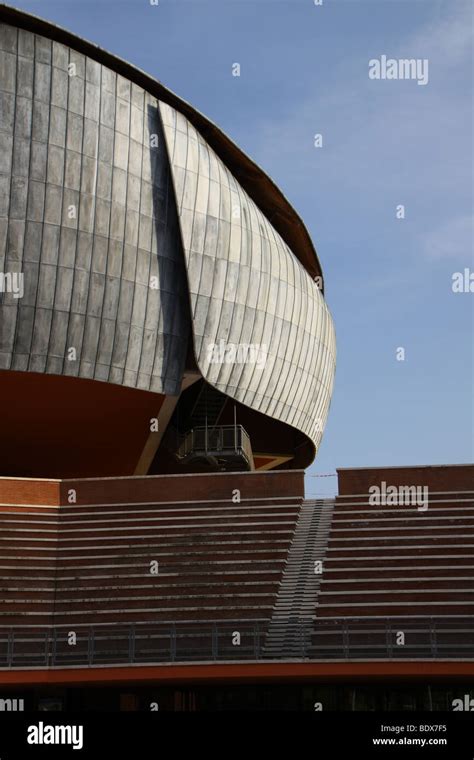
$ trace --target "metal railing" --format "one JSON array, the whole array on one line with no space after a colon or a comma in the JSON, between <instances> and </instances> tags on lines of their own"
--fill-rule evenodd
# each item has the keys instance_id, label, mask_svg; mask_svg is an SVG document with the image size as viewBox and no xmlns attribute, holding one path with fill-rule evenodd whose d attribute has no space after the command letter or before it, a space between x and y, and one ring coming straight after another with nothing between
<instances>
[{"instance_id":1,"label":"metal railing","mask_svg":"<svg viewBox=\"0 0 474 760\"><path fill-rule=\"evenodd\" d=\"M249 464L253 464L252 448L249 436L245 429L240 425L230 425L226 426L198 427L192 429L186 434L178 449L178 456L182 459L194 455L215 456L213 457L235 455L244 457Z\"/></svg>"},{"instance_id":2,"label":"metal railing","mask_svg":"<svg viewBox=\"0 0 474 760\"><path fill-rule=\"evenodd\" d=\"M307 623L289 623L279 630L273 625L269 635L269 621L209 623L140 624L80 627L40 629L0 628L0 669L13 668L86 666L188 662L289 660L321 661L336 660L388 660L445 659L474 660L474 621L473 617L452 619L432 618L403 619L375 618L355 618Z\"/></svg>"}]
</instances>

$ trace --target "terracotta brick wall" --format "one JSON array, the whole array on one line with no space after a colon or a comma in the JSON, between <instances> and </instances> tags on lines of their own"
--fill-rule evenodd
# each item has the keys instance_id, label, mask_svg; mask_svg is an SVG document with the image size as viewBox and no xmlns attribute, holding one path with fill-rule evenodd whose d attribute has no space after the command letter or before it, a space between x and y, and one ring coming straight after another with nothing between
<instances>
[{"instance_id":1,"label":"terracotta brick wall","mask_svg":"<svg viewBox=\"0 0 474 760\"><path fill-rule=\"evenodd\" d=\"M465 465L455 465L408 467L390 467L351 469L338 469L339 495L346 495L367 494L370 486L377 485L384 481L389 485L411 485L428 486L431 491L466 491L474 489L474 463Z\"/></svg>"},{"instance_id":2,"label":"terracotta brick wall","mask_svg":"<svg viewBox=\"0 0 474 760\"><path fill-rule=\"evenodd\" d=\"M39 627L52 624L78 628L86 625L140 622L213 621L233 619L266 620L270 618L303 498L304 473L300 471L144 477L140 478L97 479L54 482L1 480L0 531L0 556L5 592L0 607L3 625ZM77 496L77 503L67 503L72 488ZM158 574L149 572L152 562L158 562ZM233 502L234 491L240 490L240 502Z\"/></svg>"}]
</instances>

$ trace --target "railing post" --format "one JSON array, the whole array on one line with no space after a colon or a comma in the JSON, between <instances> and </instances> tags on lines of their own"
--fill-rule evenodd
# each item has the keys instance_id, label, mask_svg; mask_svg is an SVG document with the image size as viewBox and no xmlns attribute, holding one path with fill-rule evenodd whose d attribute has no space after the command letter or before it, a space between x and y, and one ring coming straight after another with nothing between
<instances>
[{"instance_id":1,"label":"railing post","mask_svg":"<svg viewBox=\"0 0 474 760\"><path fill-rule=\"evenodd\" d=\"M260 636L259 625L257 621L254 626L254 645L255 659L259 660L260 656Z\"/></svg>"},{"instance_id":2,"label":"railing post","mask_svg":"<svg viewBox=\"0 0 474 760\"><path fill-rule=\"evenodd\" d=\"M305 659L305 652L306 648L305 643L305 628L304 623L300 620L295 624L298 626L300 643L300 653L301 659Z\"/></svg>"},{"instance_id":3,"label":"railing post","mask_svg":"<svg viewBox=\"0 0 474 760\"><path fill-rule=\"evenodd\" d=\"M47 667L49 666L50 654L50 643L49 630L45 632L44 649L44 656L45 666Z\"/></svg>"},{"instance_id":4,"label":"railing post","mask_svg":"<svg viewBox=\"0 0 474 760\"><path fill-rule=\"evenodd\" d=\"M135 660L135 649L136 643L135 628L134 624L131 624L129 630L129 662L133 663Z\"/></svg>"},{"instance_id":5,"label":"railing post","mask_svg":"<svg viewBox=\"0 0 474 760\"><path fill-rule=\"evenodd\" d=\"M212 630L212 656L215 661L218 657L218 632L216 623L213 623Z\"/></svg>"},{"instance_id":6,"label":"railing post","mask_svg":"<svg viewBox=\"0 0 474 760\"><path fill-rule=\"evenodd\" d=\"M348 625L347 620L343 620L343 645L344 655L346 659L349 659L350 642L349 639Z\"/></svg>"},{"instance_id":7,"label":"railing post","mask_svg":"<svg viewBox=\"0 0 474 760\"><path fill-rule=\"evenodd\" d=\"M437 658L437 639L436 624L432 617L430 620L430 643L431 653L432 657Z\"/></svg>"},{"instance_id":8,"label":"railing post","mask_svg":"<svg viewBox=\"0 0 474 760\"><path fill-rule=\"evenodd\" d=\"M14 656L14 632L12 627L8 632L7 647L7 661L8 667L12 667Z\"/></svg>"},{"instance_id":9,"label":"railing post","mask_svg":"<svg viewBox=\"0 0 474 760\"><path fill-rule=\"evenodd\" d=\"M392 630L390 621L387 618L385 621L385 628L386 646L389 659L393 659L393 647Z\"/></svg>"},{"instance_id":10,"label":"railing post","mask_svg":"<svg viewBox=\"0 0 474 760\"><path fill-rule=\"evenodd\" d=\"M172 662L174 662L176 658L177 651L176 630L176 626L174 623L171 628L170 635L170 657Z\"/></svg>"},{"instance_id":11,"label":"railing post","mask_svg":"<svg viewBox=\"0 0 474 760\"><path fill-rule=\"evenodd\" d=\"M304 654L307 659L324 657L324 648L326 639L324 635L321 631L327 628L327 622L319 620L315 618L312 622L305 623L305 650ZM341 648L337 645L338 650ZM321 656L321 650L323 653Z\"/></svg>"},{"instance_id":12,"label":"railing post","mask_svg":"<svg viewBox=\"0 0 474 760\"><path fill-rule=\"evenodd\" d=\"M55 627L53 630L52 636L51 657L51 665L54 666L56 665L57 645L57 631Z\"/></svg>"},{"instance_id":13,"label":"railing post","mask_svg":"<svg viewBox=\"0 0 474 760\"><path fill-rule=\"evenodd\" d=\"M94 630L92 626L89 630L88 639L88 664L90 667L93 663L94 657Z\"/></svg>"}]
</instances>

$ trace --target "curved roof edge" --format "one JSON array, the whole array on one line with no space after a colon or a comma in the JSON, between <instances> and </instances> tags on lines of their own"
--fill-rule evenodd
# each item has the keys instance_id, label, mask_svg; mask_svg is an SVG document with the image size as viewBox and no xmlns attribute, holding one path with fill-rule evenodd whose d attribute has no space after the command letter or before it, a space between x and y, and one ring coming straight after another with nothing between
<instances>
[{"instance_id":1,"label":"curved roof edge","mask_svg":"<svg viewBox=\"0 0 474 760\"><path fill-rule=\"evenodd\" d=\"M157 98L175 108L187 117L231 171L242 186L268 219L312 277L321 277L324 284L321 266L316 251L303 221L270 177L251 159L218 127L192 106L145 72L122 59L58 26L41 18L8 5L0 4L0 21L43 36L71 47L113 70L144 89Z\"/></svg>"}]
</instances>

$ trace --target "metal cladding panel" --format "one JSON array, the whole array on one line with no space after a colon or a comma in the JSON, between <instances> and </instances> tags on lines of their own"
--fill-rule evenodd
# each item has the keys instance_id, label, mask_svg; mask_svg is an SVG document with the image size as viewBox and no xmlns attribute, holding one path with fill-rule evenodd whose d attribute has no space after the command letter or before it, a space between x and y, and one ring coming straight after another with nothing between
<instances>
[{"instance_id":1,"label":"metal cladding panel","mask_svg":"<svg viewBox=\"0 0 474 760\"><path fill-rule=\"evenodd\" d=\"M241 403L290 425L306 434L318 449L329 409L335 370L335 335L331 316L320 290L267 219L195 128L182 114L160 100L160 108L173 177L190 292L195 354L200 371L210 384ZM241 352L236 361L231 359L238 346Z\"/></svg>"},{"instance_id":2,"label":"metal cladding panel","mask_svg":"<svg viewBox=\"0 0 474 760\"><path fill-rule=\"evenodd\" d=\"M58 42L4 24L0 26L0 272L24 275L24 294L20 299L10 292L0 293L0 369L7 369L77 376L175 395L179 393L186 355L189 323L185 276L177 216L156 99L112 70ZM72 347L76 352L76 360L67 360ZM151 137L157 134L157 148Z\"/></svg>"}]
</instances>

